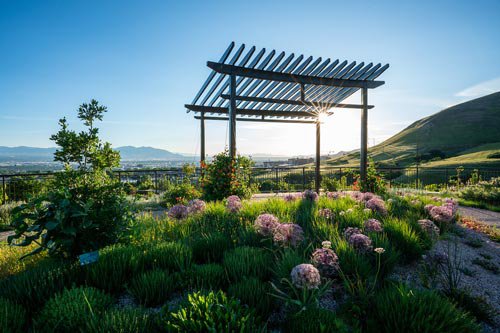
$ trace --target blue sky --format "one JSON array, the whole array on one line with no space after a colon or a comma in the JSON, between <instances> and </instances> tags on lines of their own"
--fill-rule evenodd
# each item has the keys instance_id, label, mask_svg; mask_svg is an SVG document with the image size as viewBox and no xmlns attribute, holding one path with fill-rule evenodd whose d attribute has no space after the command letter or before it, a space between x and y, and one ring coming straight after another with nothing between
<instances>
[{"instance_id":1,"label":"blue sky","mask_svg":"<svg viewBox=\"0 0 500 333\"><path fill-rule=\"evenodd\" d=\"M101 128L102 136L114 145L150 146L191 154L199 152L199 125L182 105L190 102L208 74L207 60L216 61L231 41L309 55L360 61L390 63L390 67L381 78L387 85L370 92L369 101L377 106L369 115L369 144L378 143L416 120L454 104L500 90L500 19L500 1L270 1L5 1L0 2L0 145L12 146L25 145L43 147L53 146L48 137L57 130L57 120L65 115L76 128L75 109L83 102L94 97L109 108ZM314 127L307 125L284 125L253 123L238 123L237 147L241 153L310 154L314 153ZM340 110L323 125L322 153L359 148L359 110ZM211 154L223 150L226 143L226 123L210 122L207 126L207 152Z\"/></svg>"}]
</instances>

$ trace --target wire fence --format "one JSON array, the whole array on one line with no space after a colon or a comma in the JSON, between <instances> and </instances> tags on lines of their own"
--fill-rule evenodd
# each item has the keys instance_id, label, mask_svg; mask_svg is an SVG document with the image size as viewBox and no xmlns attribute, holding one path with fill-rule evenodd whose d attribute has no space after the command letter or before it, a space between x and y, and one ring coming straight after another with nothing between
<instances>
[{"instance_id":1,"label":"wire fence","mask_svg":"<svg viewBox=\"0 0 500 333\"><path fill-rule=\"evenodd\" d=\"M390 188L408 188L437 190L458 184L465 184L472 176L487 181L494 177L500 177L500 169L484 168L479 169L467 168L455 169L457 168L401 167L392 168L378 168L377 172ZM182 183L188 176L191 184L199 184L201 173L201 169L196 169L194 174L186 175L181 168L170 168L166 169L143 169L117 170L112 172L113 177L130 187L138 194L157 193L162 193L174 184ZM274 167L270 168L254 167L251 173L250 182L261 192L277 192L300 191L315 188L315 169L310 167ZM49 189L56 173L31 173L27 174L8 174L0 175L0 203L15 201L24 201ZM359 174L359 168L333 167L321 168L322 188L327 189L333 186L339 189L350 189Z\"/></svg>"}]
</instances>

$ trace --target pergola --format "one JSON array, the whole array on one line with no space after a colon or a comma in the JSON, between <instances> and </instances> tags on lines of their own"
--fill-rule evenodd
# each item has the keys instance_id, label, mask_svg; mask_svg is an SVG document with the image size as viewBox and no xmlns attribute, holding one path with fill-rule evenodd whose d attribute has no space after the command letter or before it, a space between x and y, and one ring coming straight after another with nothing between
<instances>
[{"instance_id":1,"label":"pergola","mask_svg":"<svg viewBox=\"0 0 500 333\"><path fill-rule=\"evenodd\" d=\"M200 120L201 143L200 152L200 162L205 161L205 120L221 120L229 122L229 153L233 159L236 155L236 122L241 121L316 124L315 190L320 191L320 115L332 115L331 108L361 109L361 130L360 173L361 179L366 180L367 158L367 120L368 110L374 107L368 104L368 89L373 89L383 85L385 81L375 81L390 65L369 64L335 60L300 56L293 54L286 56L285 52L279 53L273 50L267 53L265 47L258 52L254 45L245 52L245 43L236 48L233 41L218 62L207 61L207 65L212 71L191 103L184 106L197 114L194 119ZM361 104L346 104L341 102L361 89Z\"/></svg>"}]
</instances>

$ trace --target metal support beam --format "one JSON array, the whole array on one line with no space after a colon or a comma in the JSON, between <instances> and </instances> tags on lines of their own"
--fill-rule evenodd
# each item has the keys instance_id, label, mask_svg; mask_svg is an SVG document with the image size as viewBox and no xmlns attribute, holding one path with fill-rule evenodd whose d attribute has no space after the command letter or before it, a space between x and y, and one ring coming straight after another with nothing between
<instances>
[{"instance_id":1,"label":"metal support beam","mask_svg":"<svg viewBox=\"0 0 500 333\"><path fill-rule=\"evenodd\" d=\"M205 117L204 113L202 113L200 119L200 167L205 161Z\"/></svg>"},{"instance_id":2,"label":"metal support beam","mask_svg":"<svg viewBox=\"0 0 500 333\"><path fill-rule=\"evenodd\" d=\"M285 123L306 124L314 124L317 122L314 120L286 120L278 119L256 118L236 118L237 122L241 121L248 122L259 122L280 123ZM227 121L230 119L227 117L215 117L205 116L204 119L207 120L218 120ZM201 119L201 116L195 116L194 118L198 120Z\"/></svg>"},{"instance_id":3,"label":"metal support beam","mask_svg":"<svg viewBox=\"0 0 500 333\"><path fill-rule=\"evenodd\" d=\"M229 88L230 94L229 113L228 111L229 117L229 154L232 160L236 158L236 112L237 114L236 105L236 75L230 75L230 83Z\"/></svg>"},{"instance_id":4,"label":"metal support beam","mask_svg":"<svg viewBox=\"0 0 500 333\"><path fill-rule=\"evenodd\" d=\"M300 84L300 101L304 103L305 101L305 91L304 84Z\"/></svg>"},{"instance_id":5,"label":"metal support beam","mask_svg":"<svg viewBox=\"0 0 500 333\"><path fill-rule=\"evenodd\" d=\"M368 91L365 87L361 91L361 100L364 107L361 112L361 137L360 160L360 176L362 181L366 184L367 174L367 153L368 143L367 122L367 118L368 114L367 110L368 100Z\"/></svg>"},{"instance_id":6,"label":"metal support beam","mask_svg":"<svg viewBox=\"0 0 500 333\"><path fill-rule=\"evenodd\" d=\"M236 108L236 115L260 116L287 117L297 117L312 118L316 118L316 116L313 112L299 111L288 111L268 110L264 110L242 109ZM196 112L214 113L223 114L229 114L229 108L223 107L206 106L192 105L186 104L185 107L190 110Z\"/></svg>"},{"instance_id":7,"label":"metal support beam","mask_svg":"<svg viewBox=\"0 0 500 333\"><path fill-rule=\"evenodd\" d=\"M350 88L376 88L384 84L384 81L372 81L360 80L346 79L328 78L315 76L295 74L270 71L225 64L207 61L207 66L218 73L225 74L264 80L268 80L293 83L319 85L339 87Z\"/></svg>"},{"instance_id":8,"label":"metal support beam","mask_svg":"<svg viewBox=\"0 0 500 333\"><path fill-rule=\"evenodd\" d=\"M316 146L315 167L315 190L319 195L320 191L320 181L321 183L320 166L321 159L320 152L320 124L319 117L316 122Z\"/></svg>"},{"instance_id":9,"label":"metal support beam","mask_svg":"<svg viewBox=\"0 0 500 333\"><path fill-rule=\"evenodd\" d=\"M358 104L332 103L328 103L319 101L310 101L290 100L284 99L268 98L249 96L240 96L236 96L236 100L243 101L271 103L289 105L306 106L326 109L333 108L341 108L358 109L362 109L364 105ZM228 100L231 98L228 94L222 94L221 98ZM374 105L368 105L368 109L374 108Z\"/></svg>"}]
</instances>

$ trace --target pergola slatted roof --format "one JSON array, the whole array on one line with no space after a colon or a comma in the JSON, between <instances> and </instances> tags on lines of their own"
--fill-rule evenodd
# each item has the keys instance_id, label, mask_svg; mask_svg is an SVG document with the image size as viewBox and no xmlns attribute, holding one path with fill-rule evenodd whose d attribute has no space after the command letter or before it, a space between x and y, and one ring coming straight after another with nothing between
<instances>
[{"instance_id":1,"label":"pergola slatted roof","mask_svg":"<svg viewBox=\"0 0 500 333\"><path fill-rule=\"evenodd\" d=\"M330 108L361 109L361 129L360 174L362 179L366 180L367 156L367 111L374 107L368 104L368 90L381 86L385 82L376 80L390 65L352 62L319 58L299 56L273 50L266 53L265 47L256 53L257 49L254 45L245 52L245 44L236 47L233 41L217 62L207 62L207 66L212 70L191 104L184 105L189 110L198 113L194 118L200 121L200 162L205 160L205 120L228 120L229 152L232 159L236 157L236 121L247 121L316 124L316 150L315 177L316 191L319 192L320 180L320 114L331 115ZM361 104L347 104L342 102L357 91L361 91Z\"/></svg>"},{"instance_id":2,"label":"pergola slatted roof","mask_svg":"<svg viewBox=\"0 0 500 333\"><path fill-rule=\"evenodd\" d=\"M376 88L385 82L376 80L390 65L352 62L319 58L298 56L292 53L287 56L285 52L267 51L263 47L259 52L254 45L245 52L245 43L237 47L233 41L217 62L206 63L212 70L207 79L191 103L186 105L187 110L221 116L227 115L230 104L230 75L236 75L236 112L238 116L259 119L277 118L282 119L292 118L316 119L318 114L332 108L362 108L358 105L341 103L347 98L362 88Z\"/></svg>"}]
</instances>

